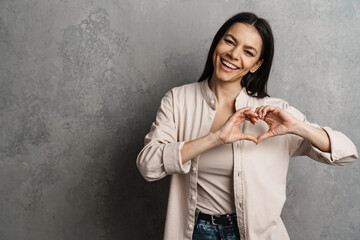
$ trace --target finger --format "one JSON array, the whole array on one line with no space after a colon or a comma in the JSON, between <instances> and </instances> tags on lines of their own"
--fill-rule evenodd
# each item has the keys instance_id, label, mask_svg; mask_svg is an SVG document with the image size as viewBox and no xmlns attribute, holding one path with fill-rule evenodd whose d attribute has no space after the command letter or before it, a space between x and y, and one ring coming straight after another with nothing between
<instances>
[{"instance_id":1,"label":"finger","mask_svg":"<svg viewBox=\"0 0 360 240\"><path fill-rule=\"evenodd\" d=\"M237 112L241 112L241 113L249 111L251 111L251 107L244 107L238 110L237 111Z\"/></svg>"},{"instance_id":2,"label":"finger","mask_svg":"<svg viewBox=\"0 0 360 240\"><path fill-rule=\"evenodd\" d=\"M258 119L256 118L251 118L250 122L254 125L256 125L258 121Z\"/></svg>"},{"instance_id":3,"label":"finger","mask_svg":"<svg viewBox=\"0 0 360 240\"><path fill-rule=\"evenodd\" d=\"M246 118L245 120L249 121L251 124L256 125L257 122L255 122L257 121L251 118Z\"/></svg>"},{"instance_id":4,"label":"finger","mask_svg":"<svg viewBox=\"0 0 360 240\"><path fill-rule=\"evenodd\" d=\"M258 136L257 139L258 143L264 140L273 136L275 135L273 133L268 131L269 132L266 132Z\"/></svg>"},{"instance_id":5,"label":"finger","mask_svg":"<svg viewBox=\"0 0 360 240\"><path fill-rule=\"evenodd\" d=\"M259 119L259 115L251 110L244 112L244 115L247 117L258 119Z\"/></svg>"},{"instance_id":6,"label":"finger","mask_svg":"<svg viewBox=\"0 0 360 240\"><path fill-rule=\"evenodd\" d=\"M246 115L249 115L253 117L258 117L258 114L250 110L247 111L243 113Z\"/></svg>"},{"instance_id":7,"label":"finger","mask_svg":"<svg viewBox=\"0 0 360 240\"><path fill-rule=\"evenodd\" d=\"M245 114L245 113L241 111L238 111L234 113L230 118L232 118L232 120L236 122L239 121L242 123L242 121L243 123L245 119L246 120L248 114Z\"/></svg>"},{"instance_id":8,"label":"finger","mask_svg":"<svg viewBox=\"0 0 360 240\"><path fill-rule=\"evenodd\" d=\"M237 118L233 123L233 125L239 127L245 120L250 122L251 124L256 125L257 121L257 119L256 118L246 117L246 116L243 118Z\"/></svg>"},{"instance_id":9,"label":"finger","mask_svg":"<svg viewBox=\"0 0 360 240\"><path fill-rule=\"evenodd\" d=\"M265 107L263 111L264 117L269 113L279 111L281 110L277 107L268 105L268 106Z\"/></svg>"},{"instance_id":10,"label":"finger","mask_svg":"<svg viewBox=\"0 0 360 240\"><path fill-rule=\"evenodd\" d=\"M252 141L256 144L258 143L258 139L253 135L251 134L243 133L241 138L238 140L247 140Z\"/></svg>"},{"instance_id":11,"label":"finger","mask_svg":"<svg viewBox=\"0 0 360 240\"><path fill-rule=\"evenodd\" d=\"M253 117L248 115L248 116L245 117L246 120L249 121L254 125L256 125L257 121L258 121L258 117Z\"/></svg>"},{"instance_id":12,"label":"finger","mask_svg":"<svg viewBox=\"0 0 360 240\"><path fill-rule=\"evenodd\" d=\"M250 121L250 117L249 116L242 113L241 114L233 119L233 121L235 125L239 125L245 121L246 120Z\"/></svg>"},{"instance_id":13,"label":"finger","mask_svg":"<svg viewBox=\"0 0 360 240\"><path fill-rule=\"evenodd\" d=\"M234 124L239 124L243 122L246 120L250 121L251 123L255 125L258 119L258 115L251 110L251 107L245 107L243 108L238 110L234 115L236 123ZM237 122L239 121L240 123Z\"/></svg>"},{"instance_id":14,"label":"finger","mask_svg":"<svg viewBox=\"0 0 360 240\"><path fill-rule=\"evenodd\" d=\"M265 119L265 117L271 108L271 106L267 105L262 109L261 116L262 117L260 118Z\"/></svg>"},{"instance_id":15,"label":"finger","mask_svg":"<svg viewBox=\"0 0 360 240\"><path fill-rule=\"evenodd\" d=\"M264 106L259 107L256 112L259 116L259 118L263 119L263 111L266 106L267 105L262 105Z\"/></svg>"},{"instance_id":16,"label":"finger","mask_svg":"<svg viewBox=\"0 0 360 240\"><path fill-rule=\"evenodd\" d=\"M279 111L280 109L277 107L269 105L263 105L265 106L261 106L258 111L259 117L262 119L264 119L267 114L271 112Z\"/></svg>"},{"instance_id":17,"label":"finger","mask_svg":"<svg viewBox=\"0 0 360 240\"><path fill-rule=\"evenodd\" d=\"M236 111L231 117L241 117L244 112L251 110L251 107L246 107L242 108Z\"/></svg>"},{"instance_id":18,"label":"finger","mask_svg":"<svg viewBox=\"0 0 360 240\"><path fill-rule=\"evenodd\" d=\"M248 111L244 113L246 119L248 120L252 119L251 120L257 121L259 118L258 114L251 111Z\"/></svg>"}]
</instances>

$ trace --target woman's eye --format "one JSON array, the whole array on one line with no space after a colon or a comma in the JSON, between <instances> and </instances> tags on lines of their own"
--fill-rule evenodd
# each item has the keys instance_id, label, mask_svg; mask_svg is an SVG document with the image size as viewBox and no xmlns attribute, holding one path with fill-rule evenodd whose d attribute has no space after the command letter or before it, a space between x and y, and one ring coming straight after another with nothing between
<instances>
[{"instance_id":1,"label":"woman's eye","mask_svg":"<svg viewBox=\"0 0 360 240\"><path fill-rule=\"evenodd\" d=\"M226 42L229 44L234 45L234 44L231 40L227 39L225 39L225 43Z\"/></svg>"},{"instance_id":2,"label":"woman's eye","mask_svg":"<svg viewBox=\"0 0 360 240\"><path fill-rule=\"evenodd\" d=\"M253 57L255 55L253 53L249 51L245 51L246 53L247 54Z\"/></svg>"}]
</instances>

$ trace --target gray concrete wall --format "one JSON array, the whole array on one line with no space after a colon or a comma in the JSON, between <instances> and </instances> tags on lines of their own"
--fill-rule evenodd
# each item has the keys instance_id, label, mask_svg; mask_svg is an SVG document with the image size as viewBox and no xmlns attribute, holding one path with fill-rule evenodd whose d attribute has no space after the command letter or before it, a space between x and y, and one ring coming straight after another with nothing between
<instances>
[{"instance_id":1,"label":"gray concrete wall","mask_svg":"<svg viewBox=\"0 0 360 240\"><path fill-rule=\"evenodd\" d=\"M135 165L135 159L143 144L143 138L149 129L163 94L172 87L196 81L202 70L206 54L215 32L226 19L239 11L252 11L270 21L276 40L276 53L269 88L271 95L285 99L308 116L308 120L338 129L350 137L359 148L360 144L359 123L360 103L357 99L360 88L359 77L360 4L358 0L316 1L298 1L278 0L274 1L206 0L199 1L65 0L48 1L42 0L22 1L0 0L0 239L8 240L77 239L161 239L165 217L169 178L153 183L144 182ZM307 158L292 159L288 177L288 197L282 216L292 239L360 239L360 197L359 162L343 167L332 167L317 163Z\"/></svg>"}]
</instances>

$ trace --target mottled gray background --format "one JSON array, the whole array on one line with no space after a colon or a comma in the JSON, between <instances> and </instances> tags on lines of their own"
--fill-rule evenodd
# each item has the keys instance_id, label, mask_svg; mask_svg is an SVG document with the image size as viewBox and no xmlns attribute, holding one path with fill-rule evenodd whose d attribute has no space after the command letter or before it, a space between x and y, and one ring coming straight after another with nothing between
<instances>
[{"instance_id":1,"label":"mottled gray background","mask_svg":"<svg viewBox=\"0 0 360 240\"><path fill-rule=\"evenodd\" d=\"M114 0L13 1L0 0L0 128L0 239L10 240L111 239L161 239L166 211L169 177L149 184L142 179L135 165L136 156L143 146L143 139L150 127L163 94L172 87L196 81L202 71L206 54L215 32L226 19L239 11L252 11L269 20L274 32L276 43L275 59L269 86L270 95L285 99L308 116L308 120L343 131L360 147L359 124L360 102L355 99L360 88L359 77L360 4L358 0L314 1L263 0L259 1L212 0L192 1L158 0L154 1ZM292 239L339 239L360 239L360 183L358 162L345 167L333 167L317 163L307 158L294 158L291 162L288 178L288 198L282 216Z\"/></svg>"}]
</instances>

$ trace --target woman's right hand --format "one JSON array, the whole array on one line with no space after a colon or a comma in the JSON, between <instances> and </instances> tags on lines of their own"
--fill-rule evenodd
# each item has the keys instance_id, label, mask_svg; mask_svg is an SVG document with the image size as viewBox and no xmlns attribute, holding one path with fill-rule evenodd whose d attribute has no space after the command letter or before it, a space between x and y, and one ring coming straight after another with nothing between
<instances>
[{"instance_id":1,"label":"woman's right hand","mask_svg":"<svg viewBox=\"0 0 360 240\"><path fill-rule=\"evenodd\" d=\"M246 133L242 133L239 128L239 125L245 121L246 120L250 121L253 125L255 125L258 119L258 114L254 113L251 109L251 107L244 107L235 112L225 123L220 129L214 132L218 139L219 140L225 144L228 143L232 143L239 140L248 140L252 141L257 144L257 139L254 135Z\"/></svg>"},{"instance_id":2,"label":"woman's right hand","mask_svg":"<svg viewBox=\"0 0 360 240\"><path fill-rule=\"evenodd\" d=\"M227 143L232 143L238 140L250 140L257 144L257 138L250 134L240 132L239 125L246 120L250 122L255 125L258 119L258 114L251 111L251 107L247 107L239 110L232 115L224 124L219 130L210 133L202 137L187 142L186 141L181 150L181 156L183 164L199 155L208 150L219 145Z\"/></svg>"}]
</instances>

